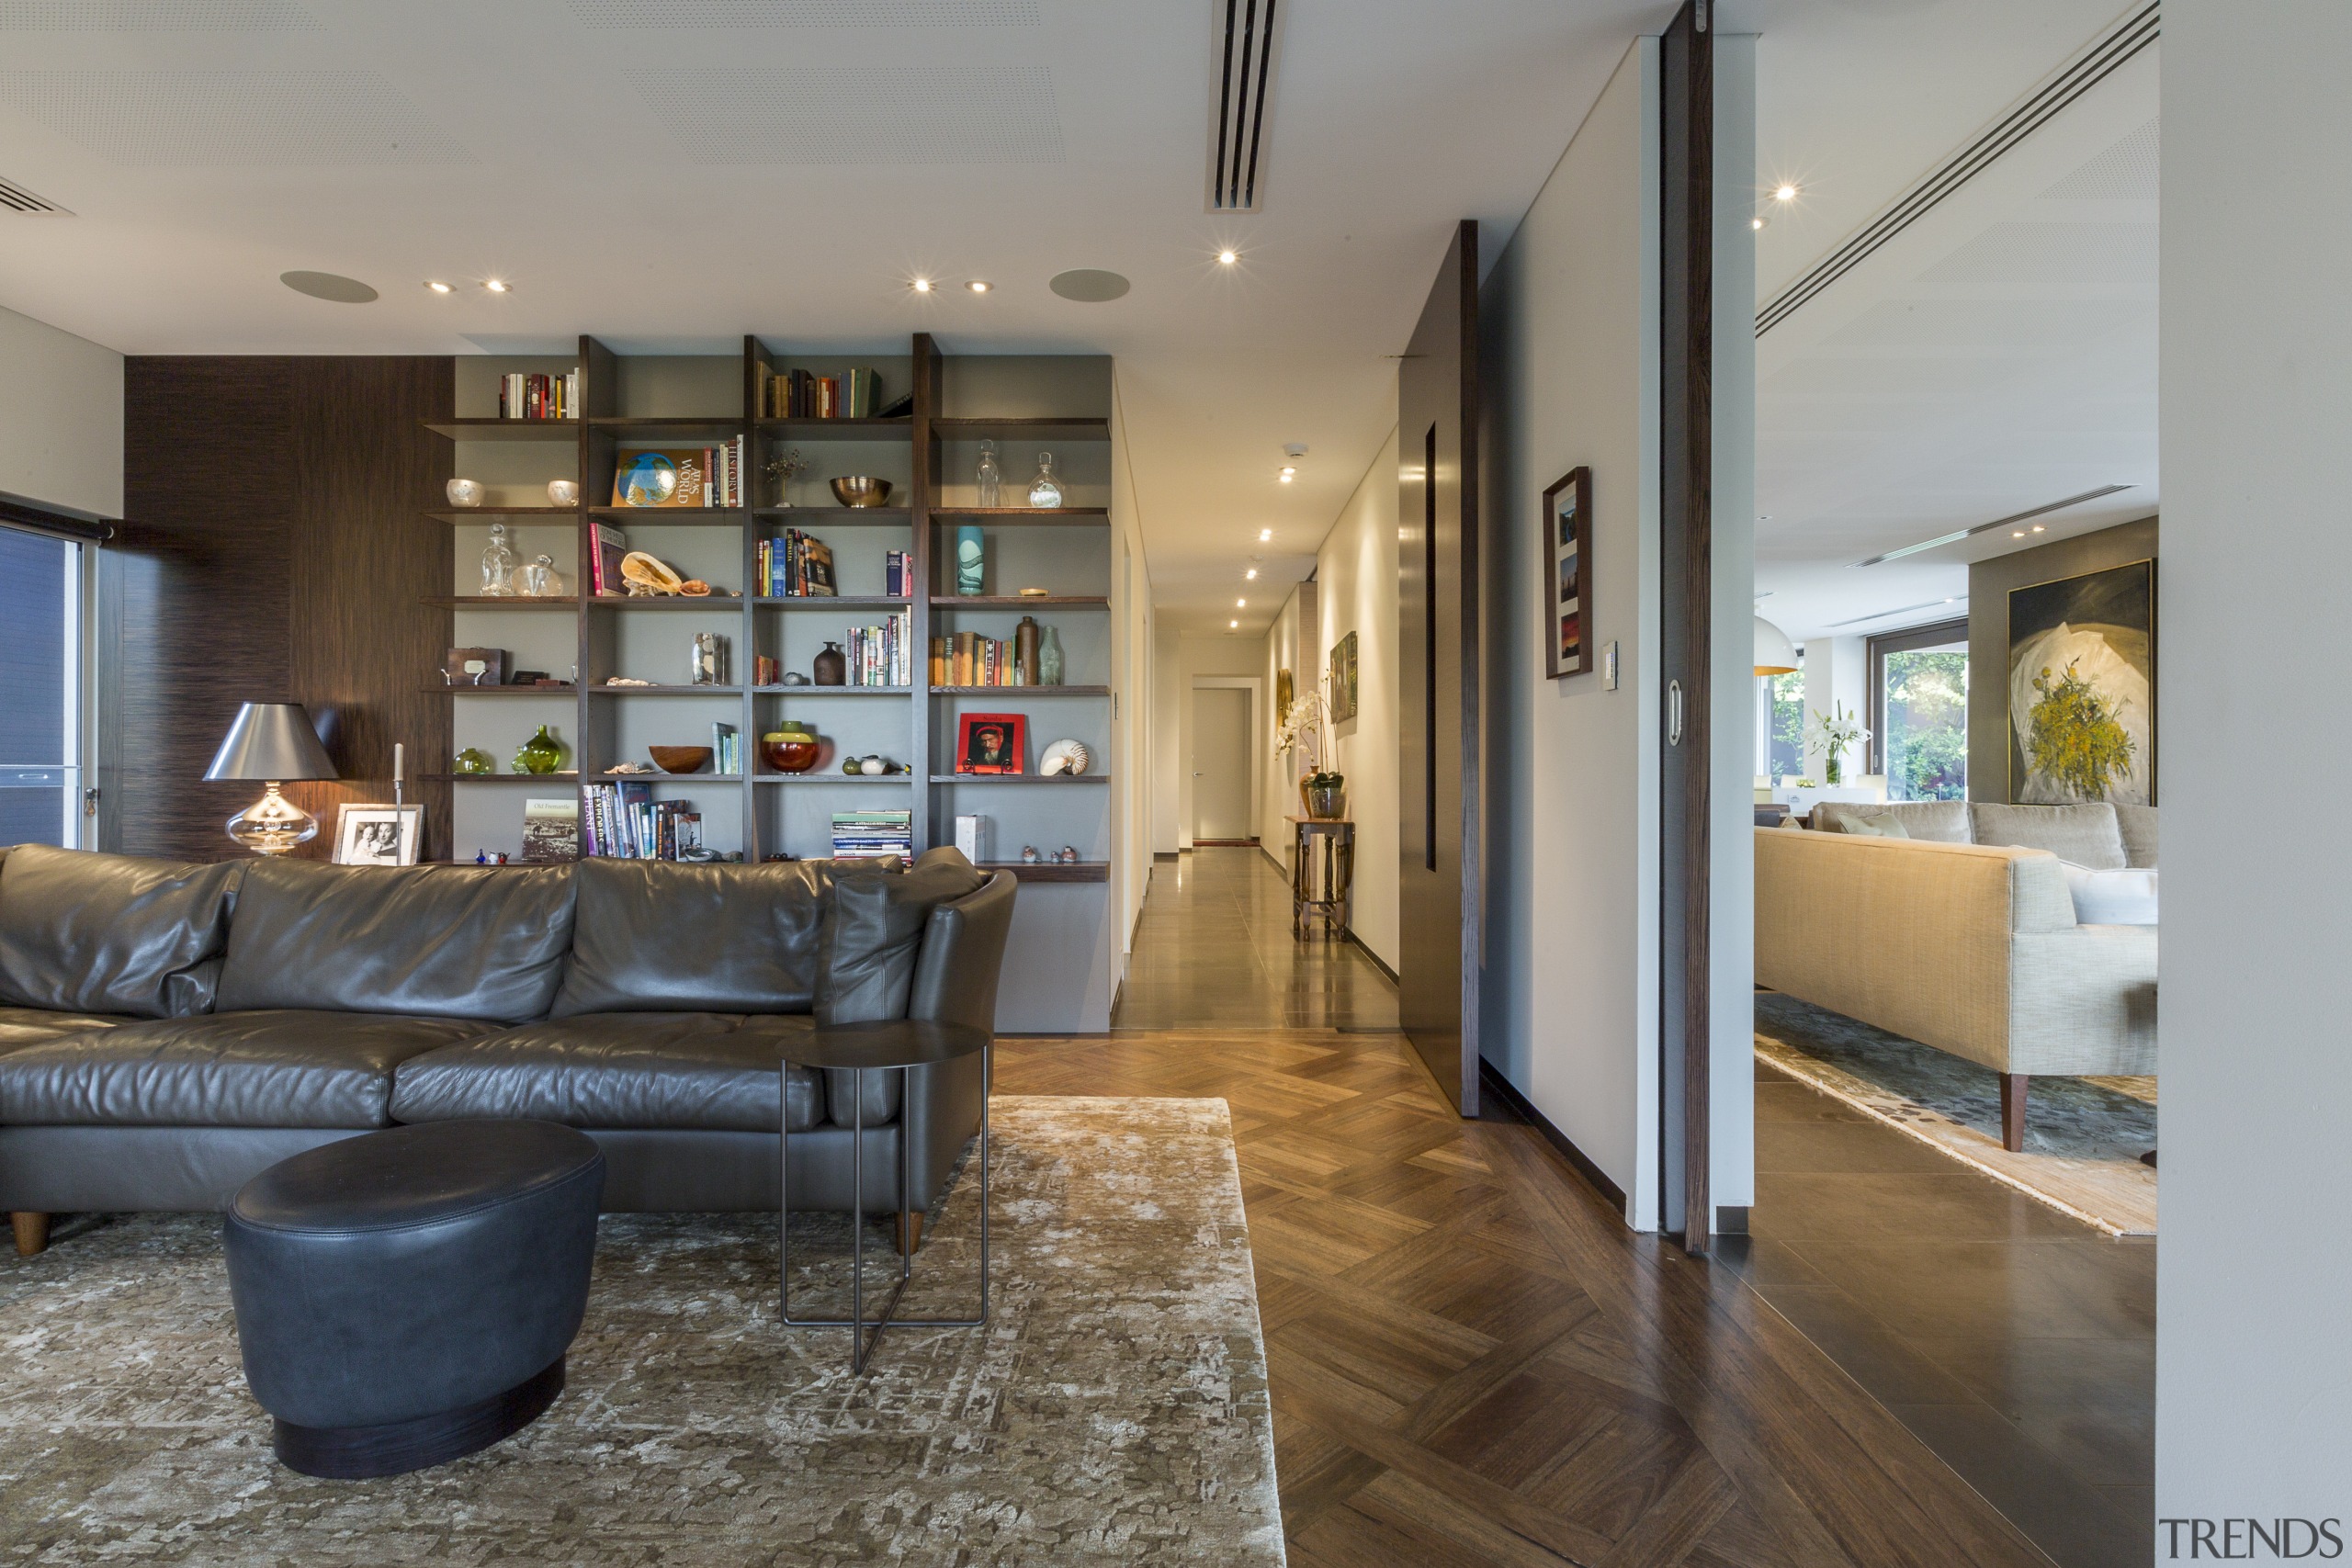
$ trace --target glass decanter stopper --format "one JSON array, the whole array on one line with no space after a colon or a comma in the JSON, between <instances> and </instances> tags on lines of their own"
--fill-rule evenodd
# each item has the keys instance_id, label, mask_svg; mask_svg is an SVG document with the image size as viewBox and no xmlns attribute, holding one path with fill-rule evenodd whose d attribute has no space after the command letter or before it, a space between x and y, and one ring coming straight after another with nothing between
<instances>
[{"instance_id":1,"label":"glass decanter stopper","mask_svg":"<svg viewBox=\"0 0 2352 1568\"><path fill-rule=\"evenodd\" d=\"M1029 488L1028 505L1033 508L1043 509L1058 508L1062 503L1062 491L1054 474L1054 456L1049 452L1041 451L1038 455L1039 468Z\"/></svg>"},{"instance_id":2,"label":"glass decanter stopper","mask_svg":"<svg viewBox=\"0 0 2352 1568\"><path fill-rule=\"evenodd\" d=\"M490 541L481 557L481 596L511 596L515 592L514 582L516 557L506 542L506 525L503 522L491 525Z\"/></svg>"},{"instance_id":3,"label":"glass decanter stopper","mask_svg":"<svg viewBox=\"0 0 2352 1568\"><path fill-rule=\"evenodd\" d=\"M982 508L997 508L1001 503L1001 475L994 441L981 441L977 478L978 498L976 504Z\"/></svg>"}]
</instances>

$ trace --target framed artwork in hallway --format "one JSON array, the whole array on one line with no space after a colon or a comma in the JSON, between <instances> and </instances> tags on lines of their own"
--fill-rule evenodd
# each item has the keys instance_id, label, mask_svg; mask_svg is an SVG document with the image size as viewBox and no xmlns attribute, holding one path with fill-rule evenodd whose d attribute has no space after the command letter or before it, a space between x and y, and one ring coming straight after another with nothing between
<instances>
[{"instance_id":1,"label":"framed artwork in hallway","mask_svg":"<svg viewBox=\"0 0 2352 1568\"><path fill-rule=\"evenodd\" d=\"M1329 658L1328 705L1331 720L1336 723L1353 718L1358 711L1358 633L1351 631L1331 648Z\"/></svg>"},{"instance_id":2,"label":"framed artwork in hallway","mask_svg":"<svg viewBox=\"0 0 2352 1568\"><path fill-rule=\"evenodd\" d=\"M2007 604L2007 734L2011 802L2051 806L2098 801L2134 805L2155 805L2155 562L2144 560L2009 591Z\"/></svg>"},{"instance_id":3,"label":"framed artwork in hallway","mask_svg":"<svg viewBox=\"0 0 2352 1568\"><path fill-rule=\"evenodd\" d=\"M1590 596L1590 469L1579 466L1544 491L1542 534L1544 543L1546 673L1553 680L1592 671L1592 637L1585 610Z\"/></svg>"}]
</instances>

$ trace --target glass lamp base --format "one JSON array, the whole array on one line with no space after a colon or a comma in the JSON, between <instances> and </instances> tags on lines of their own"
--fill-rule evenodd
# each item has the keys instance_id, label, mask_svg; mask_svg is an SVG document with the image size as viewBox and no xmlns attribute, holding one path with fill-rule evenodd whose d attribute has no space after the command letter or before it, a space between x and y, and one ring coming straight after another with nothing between
<instances>
[{"instance_id":1,"label":"glass lamp base","mask_svg":"<svg viewBox=\"0 0 2352 1568\"><path fill-rule=\"evenodd\" d=\"M232 840L251 852L266 855L284 854L317 836L318 819L281 795L279 782L270 781L261 800L229 820L225 829Z\"/></svg>"}]
</instances>

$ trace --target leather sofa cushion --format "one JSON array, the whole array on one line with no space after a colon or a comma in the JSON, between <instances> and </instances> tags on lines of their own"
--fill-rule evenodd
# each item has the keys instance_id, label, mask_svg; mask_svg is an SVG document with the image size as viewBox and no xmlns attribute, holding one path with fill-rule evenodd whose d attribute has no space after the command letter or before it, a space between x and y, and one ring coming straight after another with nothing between
<instances>
[{"instance_id":1,"label":"leather sofa cushion","mask_svg":"<svg viewBox=\"0 0 2352 1568\"><path fill-rule=\"evenodd\" d=\"M198 864L23 844L0 863L0 1002L27 1007L160 1018L209 1011L234 898L246 863Z\"/></svg>"},{"instance_id":2,"label":"leather sofa cushion","mask_svg":"<svg viewBox=\"0 0 2352 1568\"><path fill-rule=\"evenodd\" d=\"M813 1027L808 1015L740 1015L689 1011L580 1014L526 1025L444 1047L401 1064L390 1107L396 1122L418 1122L486 1117L537 1119L584 1128L776 1131L780 1069L788 1042ZM823 1114L817 1074L795 1067L790 1074L790 1127L797 1132L815 1127Z\"/></svg>"},{"instance_id":3,"label":"leather sofa cushion","mask_svg":"<svg viewBox=\"0 0 2352 1568\"><path fill-rule=\"evenodd\" d=\"M1977 843L2045 850L2063 861L2094 870L2115 870L2126 867L2124 845L2115 807L2105 802L2052 806L2027 806L1981 802L1969 805Z\"/></svg>"},{"instance_id":4,"label":"leather sofa cushion","mask_svg":"<svg viewBox=\"0 0 2352 1568\"><path fill-rule=\"evenodd\" d=\"M616 1011L808 1013L813 1005L820 940L831 878L828 863L807 862L736 865L591 858L576 867L577 911L571 966L551 1011L556 1018Z\"/></svg>"},{"instance_id":5,"label":"leather sofa cushion","mask_svg":"<svg viewBox=\"0 0 2352 1568\"><path fill-rule=\"evenodd\" d=\"M370 1128L387 1125L394 1066L408 1058L485 1032L478 1021L287 1010L133 1022L27 1046L0 1056L0 1123L319 1128Z\"/></svg>"},{"instance_id":6,"label":"leather sofa cushion","mask_svg":"<svg viewBox=\"0 0 2352 1568\"><path fill-rule=\"evenodd\" d=\"M943 847L926 852L904 874L866 867L839 868L824 934L824 961L819 976L815 1011L820 1022L857 1022L905 1018L923 932L933 908L976 892L987 880L956 849Z\"/></svg>"},{"instance_id":7,"label":"leather sofa cushion","mask_svg":"<svg viewBox=\"0 0 2352 1568\"><path fill-rule=\"evenodd\" d=\"M0 1055L24 1046L89 1032L112 1028L131 1021L128 1016L53 1011L42 1009L0 1008Z\"/></svg>"},{"instance_id":8,"label":"leather sofa cushion","mask_svg":"<svg viewBox=\"0 0 2352 1568\"><path fill-rule=\"evenodd\" d=\"M279 860L252 863L239 893L216 1005L222 1011L265 1009L318 1009L513 1022L545 1016L560 985L573 928L573 890L570 868L340 867Z\"/></svg>"}]
</instances>

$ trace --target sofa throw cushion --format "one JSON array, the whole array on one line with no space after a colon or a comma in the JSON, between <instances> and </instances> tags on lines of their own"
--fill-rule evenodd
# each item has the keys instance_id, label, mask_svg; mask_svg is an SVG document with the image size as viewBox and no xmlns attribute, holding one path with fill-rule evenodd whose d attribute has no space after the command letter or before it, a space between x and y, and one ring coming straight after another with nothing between
<instances>
[{"instance_id":1,"label":"sofa throw cushion","mask_svg":"<svg viewBox=\"0 0 2352 1568\"><path fill-rule=\"evenodd\" d=\"M2061 861L2078 925L2158 925L2158 874L2154 869L2136 868L2097 870Z\"/></svg>"},{"instance_id":2,"label":"sofa throw cushion","mask_svg":"<svg viewBox=\"0 0 2352 1568\"><path fill-rule=\"evenodd\" d=\"M2158 864L2158 808L2152 806L2118 804L2114 806L2128 867L2154 869Z\"/></svg>"},{"instance_id":3,"label":"sofa throw cushion","mask_svg":"<svg viewBox=\"0 0 2352 1568\"><path fill-rule=\"evenodd\" d=\"M1891 815L1846 816L1838 829L1850 835L1909 840L1911 836L1901 820Z\"/></svg>"},{"instance_id":4,"label":"sofa throw cushion","mask_svg":"<svg viewBox=\"0 0 2352 1568\"><path fill-rule=\"evenodd\" d=\"M27 845L15 848L0 864L0 1000L17 1006L153 1019L198 1014L210 1010L234 899L247 863L200 864Z\"/></svg>"},{"instance_id":5,"label":"sofa throw cushion","mask_svg":"<svg viewBox=\"0 0 2352 1568\"><path fill-rule=\"evenodd\" d=\"M1967 802L1959 801L1863 802L1815 802L1813 812L1815 828L1829 831L1851 830L1848 825L1858 819L1885 819L1902 824L1904 837L1923 841L1966 843L1973 841Z\"/></svg>"},{"instance_id":6,"label":"sofa throw cushion","mask_svg":"<svg viewBox=\"0 0 2352 1568\"><path fill-rule=\"evenodd\" d=\"M2067 862L2096 870L2123 869L2127 863L2115 807L2104 802L2060 806L2024 806L1973 802L1969 806L1977 843L2042 849Z\"/></svg>"},{"instance_id":7,"label":"sofa throw cushion","mask_svg":"<svg viewBox=\"0 0 2352 1568\"><path fill-rule=\"evenodd\" d=\"M987 880L958 851L945 846L925 852L903 874L865 867L838 867L824 938L824 961L819 976L816 1012L820 1024L895 1019L905 1015L924 930L933 908L977 891Z\"/></svg>"},{"instance_id":8,"label":"sofa throw cushion","mask_svg":"<svg viewBox=\"0 0 2352 1568\"><path fill-rule=\"evenodd\" d=\"M573 887L571 869L455 866L365 867L275 860L250 863L232 919L217 1009L312 1009L514 1022L545 1016L560 983L573 928Z\"/></svg>"},{"instance_id":9,"label":"sofa throw cushion","mask_svg":"<svg viewBox=\"0 0 2352 1568\"><path fill-rule=\"evenodd\" d=\"M830 863L707 863L600 859L584 860L577 868L578 900L571 964L552 1011L558 1017L623 1011L714 1012L742 1014L808 1013L814 1006L820 940L831 884Z\"/></svg>"}]
</instances>

